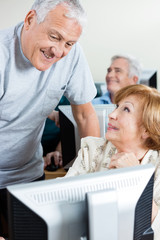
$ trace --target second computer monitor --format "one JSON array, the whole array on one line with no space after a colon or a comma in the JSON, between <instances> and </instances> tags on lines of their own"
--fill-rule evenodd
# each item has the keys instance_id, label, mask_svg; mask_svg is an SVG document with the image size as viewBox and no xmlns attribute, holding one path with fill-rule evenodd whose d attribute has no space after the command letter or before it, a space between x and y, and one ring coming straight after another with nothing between
<instances>
[{"instance_id":1,"label":"second computer monitor","mask_svg":"<svg viewBox=\"0 0 160 240\"><path fill-rule=\"evenodd\" d=\"M70 163L68 166L68 162L69 163L75 159L80 148L80 138L77 125L75 120L74 119L72 112L71 106L59 106L60 129L61 133L61 141L62 149L63 161L63 165L67 170L70 166ZM115 108L115 104L105 104L101 105L94 105L95 110L97 114L100 126L100 133L101 137L105 137L105 135L108 123L108 114L112 112Z\"/></svg>"}]
</instances>

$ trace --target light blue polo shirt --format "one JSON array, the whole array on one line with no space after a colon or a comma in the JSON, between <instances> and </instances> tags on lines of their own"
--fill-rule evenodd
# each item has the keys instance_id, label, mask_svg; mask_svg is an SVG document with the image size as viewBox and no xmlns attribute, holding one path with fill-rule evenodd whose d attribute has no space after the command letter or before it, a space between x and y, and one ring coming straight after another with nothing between
<instances>
[{"instance_id":1,"label":"light blue polo shirt","mask_svg":"<svg viewBox=\"0 0 160 240\"><path fill-rule=\"evenodd\" d=\"M82 104L90 101L96 96L96 89L85 57L79 43L76 43L72 48L68 55L53 65L46 71L40 71L35 68L23 54L20 42L20 36L23 23L21 23L14 27L6 30L0 31L0 158L0 188L6 187L7 185L24 182L28 182L43 176L43 165L41 139L45 121L47 117L57 105L63 94L67 97L71 104Z\"/></svg>"}]
</instances>

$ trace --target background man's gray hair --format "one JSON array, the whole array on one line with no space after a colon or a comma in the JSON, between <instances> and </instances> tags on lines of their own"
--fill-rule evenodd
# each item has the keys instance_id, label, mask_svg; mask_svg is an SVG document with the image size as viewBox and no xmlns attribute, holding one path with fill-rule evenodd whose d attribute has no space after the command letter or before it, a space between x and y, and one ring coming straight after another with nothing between
<instances>
[{"instance_id":1,"label":"background man's gray hair","mask_svg":"<svg viewBox=\"0 0 160 240\"><path fill-rule=\"evenodd\" d=\"M65 5L68 9L69 10L67 14L66 13L66 17L75 19L82 27L83 28L86 22L86 14L82 6L79 1L80 0L35 0L35 1L33 4L31 9L33 9L36 11L37 15L37 20L38 24L44 21L45 18L49 12L49 11L53 10L56 6L61 4Z\"/></svg>"},{"instance_id":2,"label":"background man's gray hair","mask_svg":"<svg viewBox=\"0 0 160 240\"><path fill-rule=\"evenodd\" d=\"M142 67L138 60L135 58L133 56L120 54L121 55L116 55L111 58L111 62L112 62L117 59L122 58L126 60L127 60L129 66L128 73L129 78L134 77L132 76L136 76L138 77L138 81L139 79L142 71Z\"/></svg>"}]
</instances>

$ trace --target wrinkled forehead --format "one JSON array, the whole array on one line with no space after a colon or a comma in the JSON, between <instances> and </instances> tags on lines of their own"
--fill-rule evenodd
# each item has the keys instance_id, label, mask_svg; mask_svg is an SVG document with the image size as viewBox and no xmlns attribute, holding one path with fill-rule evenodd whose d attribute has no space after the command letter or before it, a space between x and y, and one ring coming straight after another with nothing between
<instances>
[{"instance_id":1,"label":"wrinkled forehead","mask_svg":"<svg viewBox=\"0 0 160 240\"><path fill-rule=\"evenodd\" d=\"M129 70L129 64L127 60L123 58L118 58L114 60L113 60L111 64L111 67L116 68L118 68L128 72Z\"/></svg>"},{"instance_id":2,"label":"wrinkled forehead","mask_svg":"<svg viewBox=\"0 0 160 240\"><path fill-rule=\"evenodd\" d=\"M60 26L61 27L65 27L66 29L70 26L72 25L73 29L70 29L71 33L73 30L73 32L75 31L75 27L79 29L78 30L82 32L82 27L76 18L72 17L69 16L68 8L64 5L60 4L62 5L57 5L55 9L50 10L45 18L44 22L47 22L54 26L56 24Z\"/></svg>"},{"instance_id":3,"label":"wrinkled forehead","mask_svg":"<svg viewBox=\"0 0 160 240\"><path fill-rule=\"evenodd\" d=\"M44 21L49 18L54 18L55 20L58 19L65 19L66 21L69 20L75 23L81 27L82 30L82 26L78 20L78 17L76 16L76 12L74 11L73 10L70 6L64 3L61 3L57 5L52 9L48 12L44 20Z\"/></svg>"}]
</instances>

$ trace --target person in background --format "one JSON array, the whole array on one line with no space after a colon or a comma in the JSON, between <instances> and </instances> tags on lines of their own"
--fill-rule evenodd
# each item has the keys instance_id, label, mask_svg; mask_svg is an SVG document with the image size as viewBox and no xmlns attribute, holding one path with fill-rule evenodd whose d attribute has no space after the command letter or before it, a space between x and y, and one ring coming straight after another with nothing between
<instances>
[{"instance_id":1,"label":"person in background","mask_svg":"<svg viewBox=\"0 0 160 240\"><path fill-rule=\"evenodd\" d=\"M75 161L67 173L65 177L78 176L76 175L91 173L89 172L107 171L111 169L129 167L151 163L155 166L154 190L153 197L152 220L152 227L154 231L154 240L159 240L160 232L160 94L156 89L140 84L129 86L123 88L116 93L114 101L117 107L113 112L109 114L109 122L106 134L106 138L86 137L81 140L81 148Z\"/></svg>"},{"instance_id":2,"label":"person in background","mask_svg":"<svg viewBox=\"0 0 160 240\"><path fill-rule=\"evenodd\" d=\"M0 166L0 215L2 214L7 222L7 211L6 188L9 185L34 181L44 179L44 165L41 141L42 134L46 118L54 119L54 110L63 94L67 98L71 105L73 114L77 123L79 131L81 137L88 136L100 136L98 119L95 111L91 103L96 94L96 89L85 57L82 49L78 41L81 35L86 18L86 14L78 0L36 0L30 10L25 17L24 21L11 28L0 31L0 125L0 153L1 157ZM3 232L2 224L0 221L0 235L4 237Z\"/></svg>"},{"instance_id":3,"label":"person in background","mask_svg":"<svg viewBox=\"0 0 160 240\"><path fill-rule=\"evenodd\" d=\"M59 167L62 167L63 162L62 161L62 154L60 138L60 127L56 125L56 123L48 118L47 119L45 125L44 131L42 135L42 139L41 141L43 150L44 168L45 169L51 171L55 170ZM58 114L58 113L59 112L55 113ZM53 169L52 167L53 165Z\"/></svg>"},{"instance_id":4,"label":"person in background","mask_svg":"<svg viewBox=\"0 0 160 240\"><path fill-rule=\"evenodd\" d=\"M63 105L69 105L69 102L65 96L62 96L62 97L59 103L56 108L55 117L55 121L53 121L48 118L47 118L42 136L42 140L41 141L43 149L44 166L44 170L45 169L52 171L54 169L55 171L58 167L62 167L63 162L62 158L62 154L60 138L60 132L59 119L58 110L58 106ZM53 162L52 160L53 157ZM52 167L53 164L53 169Z\"/></svg>"},{"instance_id":5,"label":"person in background","mask_svg":"<svg viewBox=\"0 0 160 240\"><path fill-rule=\"evenodd\" d=\"M139 78L141 73L141 66L139 62L134 57L127 55L116 55L111 58L111 64L109 68L107 70L106 80L107 92L103 95L92 100L93 105L94 104L111 104L115 102L113 102L115 93L120 89L128 85L132 85L138 83Z\"/></svg>"}]
</instances>

